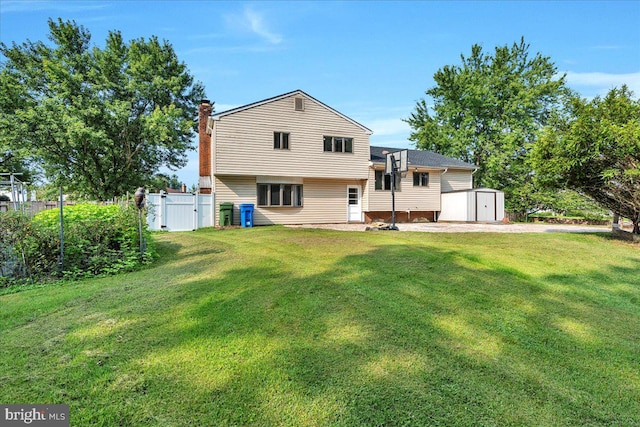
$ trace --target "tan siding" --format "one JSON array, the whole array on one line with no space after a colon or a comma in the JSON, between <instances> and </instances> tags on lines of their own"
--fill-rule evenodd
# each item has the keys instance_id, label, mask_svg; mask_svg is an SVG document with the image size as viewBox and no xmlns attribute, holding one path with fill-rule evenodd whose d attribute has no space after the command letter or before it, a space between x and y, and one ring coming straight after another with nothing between
<instances>
[{"instance_id":1,"label":"tan siding","mask_svg":"<svg viewBox=\"0 0 640 427\"><path fill-rule=\"evenodd\" d=\"M233 217L235 226L240 224L240 216L239 205L242 203L256 203L256 184L255 177L246 176L244 177L221 177L215 177L214 181L215 201L215 225L219 225L220 213L220 203L229 202L234 202L234 207Z\"/></svg>"},{"instance_id":2,"label":"tan siding","mask_svg":"<svg viewBox=\"0 0 640 427\"><path fill-rule=\"evenodd\" d=\"M401 179L400 190L395 192L395 207L397 211L440 211L440 170L424 170L424 172L429 172L429 186L425 187L413 187L413 172L408 172L406 177ZM366 211L391 211L391 191L385 191L375 190L375 173L373 168L370 168L369 179L367 185L367 200Z\"/></svg>"},{"instance_id":3,"label":"tan siding","mask_svg":"<svg viewBox=\"0 0 640 427\"><path fill-rule=\"evenodd\" d=\"M263 175L360 179L367 179L367 167L369 159L369 135L361 128L306 97L304 111L294 111L294 95L288 97L225 116L214 122L214 173L222 175ZM323 151L323 135L353 138L353 153L329 153ZM273 132L289 132L289 150L273 149Z\"/></svg>"},{"instance_id":4,"label":"tan siding","mask_svg":"<svg viewBox=\"0 0 640 427\"><path fill-rule=\"evenodd\" d=\"M333 180L304 178L303 185L304 206L299 208L263 207L254 207L254 225L318 223L342 223L347 221L347 185L361 185L362 181L354 180ZM240 225L239 206L243 202L257 204L257 186L255 177L239 176L217 176L215 180L216 204L216 225L219 221L219 204L223 202L234 202L234 225Z\"/></svg>"},{"instance_id":5,"label":"tan siding","mask_svg":"<svg viewBox=\"0 0 640 427\"><path fill-rule=\"evenodd\" d=\"M371 176L372 172L370 167L369 169L369 178L363 183L362 200L362 208L363 212L370 211L369 207L370 201L370 195L369 197L370 192L374 190L375 180Z\"/></svg>"},{"instance_id":6,"label":"tan siding","mask_svg":"<svg viewBox=\"0 0 640 427\"><path fill-rule=\"evenodd\" d=\"M449 169L442 177L442 192L447 192L470 189L472 188L472 171L466 170L455 170Z\"/></svg>"}]
</instances>

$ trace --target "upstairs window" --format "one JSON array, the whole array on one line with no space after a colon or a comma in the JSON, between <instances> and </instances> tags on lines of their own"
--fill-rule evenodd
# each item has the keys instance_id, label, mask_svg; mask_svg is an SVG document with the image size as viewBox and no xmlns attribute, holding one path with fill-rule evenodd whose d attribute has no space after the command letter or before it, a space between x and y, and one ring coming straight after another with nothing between
<instances>
[{"instance_id":1,"label":"upstairs window","mask_svg":"<svg viewBox=\"0 0 640 427\"><path fill-rule=\"evenodd\" d=\"M275 149L279 149L288 150L289 148L289 133L281 132L274 132L273 147Z\"/></svg>"},{"instance_id":2,"label":"upstairs window","mask_svg":"<svg viewBox=\"0 0 640 427\"><path fill-rule=\"evenodd\" d=\"M324 151L327 152L332 152L333 150L333 138L329 136L324 136Z\"/></svg>"},{"instance_id":3,"label":"upstairs window","mask_svg":"<svg viewBox=\"0 0 640 427\"><path fill-rule=\"evenodd\" d=\"M375 170L375 190L384 191L391 191L391 174L385 174L383 170ZM401 173L396 173L395 182L395 190L400 191Z\"/></svg>"},{"instance_id":4,"label":"upstairs window","mask_svg":"<svg viewBox=\"0 0 640 427\"><path fill-rule=\"evenodd\" d=\"M325 152L332 152L353 153L353 138L343 137L327 136L323 136L323 146Z\"/></svg>"},{"instance_id":5,"label":"upstairs window","mask_svg":"<svg viewBox=\"0 0 640 427\"><path fill-rule=\"evenodd\" d=\"M429 173L421 172L413 172L413 185L414 187L419 186L423 186L425 187L429 185Z\"/></svg>"}]
</instances>

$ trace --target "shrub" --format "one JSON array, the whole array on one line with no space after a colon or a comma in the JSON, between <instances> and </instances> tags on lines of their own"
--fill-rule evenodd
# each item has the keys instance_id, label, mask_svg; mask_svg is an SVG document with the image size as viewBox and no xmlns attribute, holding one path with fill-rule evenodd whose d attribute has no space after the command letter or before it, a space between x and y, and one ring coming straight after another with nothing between
<instances>
[{"instance_id":1,"label":"shrub","mask_svg":"<svg viewBox=\"0 0 640 427\"><path fill-rule=\"evenodd\" d=\"M26 275L26 262L28 249L33 240L30 237L30 226L28 217L19 212L9 211L0 215L0 276L4 276L21 277Z\"/></svg>"},{"instance_id":2,"label":"shrub","mask_svg":"<svg viewBox=\"0 0 640 427\"><path fill-rule=\"evenodd\" d=\"M62 276L66 278L75 278L118 273L130 270L150 261L154 255L148 250L142 257L139 250L139 221L137 208L116 205L102 206L87 204L81 204L64 208L64 259ZM60 247L59 229L60 230L59 210L49 210L38 213L30 220L24 215L13 212L0 216L0 276L38 280L59 276L58 266ZM150 236L144 221L142 221L144 237L148 240Z\"/></svg>"},{"instance_id":3,"label":"shrub","mask_svg":"<svg viewBox=\"0 0 640 427\"><path fill-rule=\"evenodd\" d=\"M32 224L29 217L19 212L10 211L0 215L0 275L3 279L0 283L0 287L8 285L17 280L22 281L37 280L48 275L50 271L55 271L59 242L44 231ZM53 253L53 258L49 255Z\"/></svg>"}]
</instances>

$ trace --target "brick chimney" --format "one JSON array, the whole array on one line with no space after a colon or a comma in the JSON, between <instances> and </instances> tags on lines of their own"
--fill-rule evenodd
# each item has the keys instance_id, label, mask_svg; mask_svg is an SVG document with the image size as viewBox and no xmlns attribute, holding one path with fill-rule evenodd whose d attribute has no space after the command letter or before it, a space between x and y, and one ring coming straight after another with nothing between
<instances>
[{"instance_id":1,"label":"brick chimney","mask_svg":"<svg viewBox=\"0 0 640 427\"><path fill-rule=\"evenodd\" d=\"M207 123L213 109L209 100L203 99L200 104L199 109L199 192L202 194L211 194L212 185L211 184L211 135L207 134Z\"/></svg>"}]
</instances>

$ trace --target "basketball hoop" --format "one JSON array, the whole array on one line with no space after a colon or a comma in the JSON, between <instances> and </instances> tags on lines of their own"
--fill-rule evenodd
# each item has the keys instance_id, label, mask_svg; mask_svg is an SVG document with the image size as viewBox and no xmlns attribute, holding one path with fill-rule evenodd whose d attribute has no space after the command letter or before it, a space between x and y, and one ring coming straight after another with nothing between
<instances>
[{"instance_id":1,"label":"basketball hoop","mask_svg":"<svg viewBox=\"0 0 640 427\"><path fill-rule=\"evenodd\" d=\"M408 171L408 150L403 150L391 153L386 153L385 166L385 174L391 175L391 188L392 210L392 224L389 230L398 230L398 228L395 224L395 188L396 184L395 182L397 174L400 173L404 179Z\"/></svg>"},{"instance_id":2,"label":"basketball hoop","mask_svg":"<svg viewBox=\"0 0 640 427\"><path fill-rule=\"evenodd\" d=\"M395 172L408 172L408 150L396 151L398 152L385 153L386 157L385 162L385 174L389 175Z\"/></svg>"}]
</instances>

